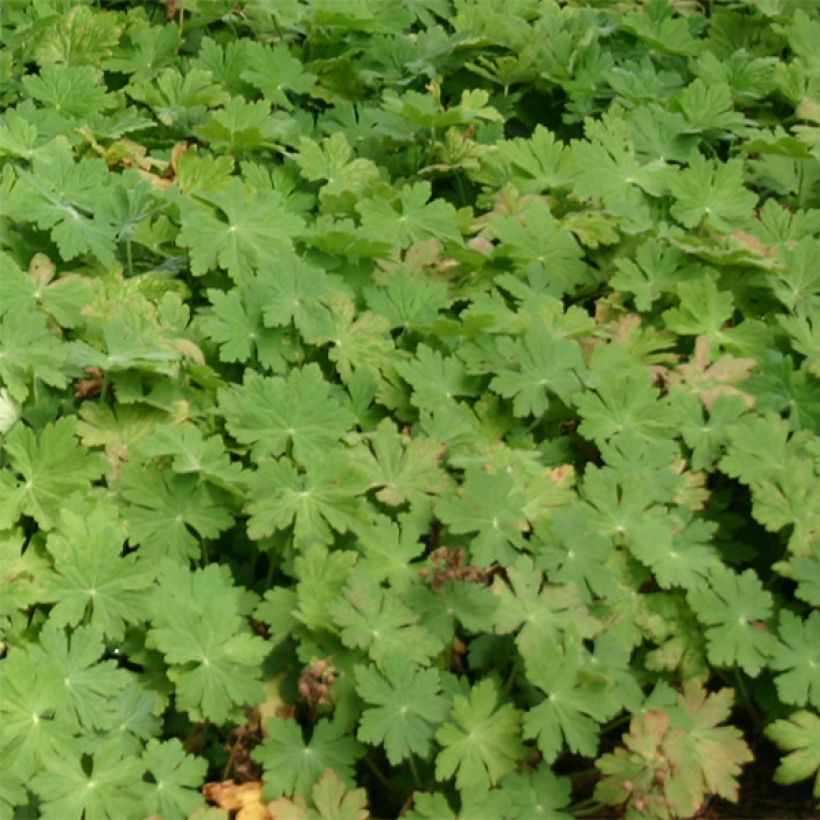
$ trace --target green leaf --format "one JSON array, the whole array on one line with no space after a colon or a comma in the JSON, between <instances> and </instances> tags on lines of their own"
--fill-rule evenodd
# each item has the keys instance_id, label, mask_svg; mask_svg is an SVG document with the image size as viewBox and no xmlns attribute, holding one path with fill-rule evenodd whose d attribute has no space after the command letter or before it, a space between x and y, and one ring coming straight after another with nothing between
<instances>
[{"instance_id":1,"label":"green leaf","mask_svg":"<svg viewBox=\"0 0 820 820\"><path fill-rule=\"evenodd\" d=\"M634 258L620 258L613 260L617 270L611 281L612 287L633 294L635 305L639 311L648 311L652 305L666 294L674 292L682 280L687 280L698 273L699 267L687 263L684 254L672 245L664 244L652 237L642 242L638 248Z\"/></svg>"},{"instance_id":2,"label":"green leaf","mask_svg":"<svg viewBox=\"0 0 820 820\"><path fill-rule=\"evenodd\" d=\"M114 102L113 95L108 94L102 80L102 72L90 65L78 66L57 65L49 61L40 67L39 74L28 74L23 79L24 88L32 98L68 117L82 121L90 115L111 107Z\"/></svg>"},{"instance_id":3,"label":"green leaf","mask_svg":"<svg viewBox=\"0 0 820 820\"><path fill-rule=\"evenodd\" d=\"M357 694L370 706L362 712L357 737L362 741L373 744L383 744L389 761L394 766L414 754L426 759L430 753L435 727L447 716L448 703L440 691L439 672L435 669L420 669L404 656L396 654L385 661L383 675L372 665L355 667Z\"/></svg>"},{"instance_id":4,"label":"green leaf","mask_svg":"<svg viewBox=\"0 0 820 820\"><path fill-rule=\"evenodd\" d=\"M497 688L491 679L484 679L472 686L468 695L456 695L452 705L451 720L439 728L434 738L443 747L436 759L436 779L441 782L455 775L457 787L462 790L473 787L478 788L496 784L506 775L514 770L525 751L520 738L521 712L508 703L500 706Z\"/></svg>"},{"instance_id":5,"label":"green leaf","mask_svg":"<svg viewBox=\"0 0 820 820\"><path fill-rule=\"evenodd\" d=\"M369 307L376 313L388 319L391 328L421 329L434 323L440 311L449 304L447 284L414 277L400 268L393 274L385 287L369 287L364 290Z\"/></svg>"},{"instance_id":6,"label":"green leaf","mask_svg":"<svg viewBox=\"0 0 820 820\"><path fill-rule=\"evenodd\" d=\"M133 815L136 806L142 815L146 791L142 778L146 764L134 757L115 757L105 754L94 755L89 771L84 771L79 758L70 758L57 762L48 762L45 769L32 778L31 787L41 800L41 817L50 820L80 820L84 817L124 817Z\"/></svg>"},{"instance_id":7,"label":"green leaf","mask_svg":"<svg viewBox=\"0 0 820 820\"><path fill-rule=\"evenodd\" d=\"M0 760L5 770L16 774L26 782L37 772L42 770L47 760L69 759L80 754L80 747L76 736L79 729L73 714L65 708L68 693L58 659L45 656L36 647L25 649L12 646L0 664L0 686L4 694L0 702L3 729L0 735Z\"/></svg>"},{"instance_id":8,"label":"green leaf","mask_svg":"<svg viewBox=\"0 0 820 820\"><path fill-rule=\"evenodd\" d=\"M675 201L671 208L671 215L689 229L704 224L719 231L726 231L746 223L750 217L758 196L743 186L743 164L735 159L720 163L707 159L698 153L693 153L689 160L689 167L670 177L669 185Z\"/></svg>"},{"instance_id":9,"label":"green leaf","mask_svg":"<svg viewBox=\"0 0 820 820\"><path fill-rule=\"evenodd\" d=\"M583 259L583 251L571 232L557 221L546 204L538 199L528 205L518 217L506 216L493 216L490 229L500 242L497 253L508 258L529 275L548 283L546 289L553 297L571 293L589 282L589 269Z\"/></svg>"},{"instance_id":10,"label":"green leaf","mask_svg":"<svg viewBox=\"0 0 820 820\"><path fill-rule=\"evenodd\" d=\"M524 737L535 739L545 760L550 763L556 759L565 743L572 752L591 757L596 756L599 740L599 724L611 717L613 711L611 701L606 695L606 687L602 680L587 680L581 673L581 659L579 641L569 634L562 652L559 644L548 654L542 653L525 657L527 677L546 697L524 715Z\"/></svg>"},{"instance_id":11,"label":"green leaf","mask_svg":"<svg viewBox=\"0 0 820 820\"><path fill-rule=\"evenodd\" d=\"M167 558L160 566L158 587L151 600L151 627L148 641L163 654L169 666L168 675L175 685L177 709L188 712L195 721L208 720L219 725L241 714L239 707L261 702L261 664L268 651L266 642L251 633L246 621L240 614L239 588L230 585L230 577L214 564L192 572Z\"/></svg>"},{"instance_id":12,"label":"green leaf","mask_svg":"<svg viewBox=\"0 0 820 820\"><path fill-rule=\"evenodd\" d=\"M368 487L366 482L343 453L337 451L324 461L314 460L302 474L288 458L263 463L248 479L248 535L255 540L292 526L296 544L302 546L315 542L331 543L333 539L332 531L343 532L355 529L367 520L368 511L361 497Z\"/></svg>"},{"instance_id":13,"label":"green leaf","mask_svg":"<svg viewBox=\"0 0 820 820\"><path fill-rule=\"evenodd\" d=\"M38 379L51 386L62 388L68 383L66 368L68 347L47 329L45 320L41 315L24 312L8 312L0 320L0 378L11 398L21 402L27 398Z\"/></svg>"},{"instance_id":14,"label":"green leaf","mask_svg":"<svg viewBox=\"0 0 820 820\"><path fill-rule=\"evenodd\" d=\"M782 610L780 614L777 645L770 663L771 667L781 673L774 678L781 701L798 706L810 705L820 710L820 612L812 611L804 621L788 610Z\"/></svg>"},{"instance_id":15,"label":"green leaf","mask_svg":"<svg viewBox=\"0 0 820 820\"><path fill-rule=\"evenodd\" d=\"M294 459L305 466L318 460L341 439L354 420L352 414L339 403L331 386L326 382L318 365L310 364L300 368L294 368L287 377L261 377L253 371L248 371L243 385L222 389L218 393L220 413L225 417L228 430L240 443L253 445L252 456L258 462L271 455L278 456L292 450Z\"/></svg>"},{"instance_id":16,"label":"green leaf","mask_svg":"<svg viewBox=\"0 0 820 820\"><path fill-rule=\"evenodd\" d=\"M201 326L208 337L220 345L220 361L246 363L257 359L264 368L278 372L285 371L288 358L293 352L293 341L286 332L265 327L262 318L262 307L267 295L267 287L260 278L254 277L245 286L225 291L209 289L207 293L212 306L200 312Z\"/></svg>"},{"instance_id":17,"label":"green leaf","mask_svg":"<svg viewBox=\"0 0 820 820\"><path fill-rule=\"evenodd\" d=\"M156 814L167 820L189 818L204 802L200 790L200 786L206 776L207 764L204 759L187 754L179 740L175 738L165 741L158 741L152 738L148 741L142 760L152 781L145 799L146 812L150 815Z\"/></svg>"},{"instance_id":18,"label":"green leaf","mask_svg":"<svg viewBox=\"0 0 820 820\"><path fill-rule=\"evenodd\" d=\"M750 122L734 108L731 89L728 84L711 80L708 83L698 77L684 89L678 98L677 104L687 121L687 132L740 131Z\"/></svg>"},{"instance_id":19,"label":"green leaf","mask_svg":"<svg viewBox=\"0 0 820 820\"><path fill-rule=\"evenodd\" d=\"M507 807L505 814L514 817L549 818L549 820L568 820L572 816L568 810L571 799L571 784L568 778L557 776L543 761L536 769L524 772L515 772L508 775L501 781L500 796L500 804Z\"/></svg>"},{"instance_id":20,"label":"green leaf","mask_svg":"<svg viewBox=\"0 0 820 820\"><path fill-rule=\"evenodd\" d=\"M717 666L738 666L751 676L756 676L769 661L777 646L776 640L765 625L772 612L772 595L764 590L756 573L750 568L738 574L724 566L711 570L710 586L690 590L687 597L699 621L706 625L707 649L709 660Z\"/></svg>"},{"instance_id":21,"label":"green leaf","mask_svg":"<svg viewBox=\"0 0 820 820\"><path fill-rule=\"evenodd\" d=\"M797 597L815 606L820 606L820 560L812 558L795 557L790 560L790 568L799 584L796 593Z\"/></svg>"},{"instance_id":22,"label":"green leaf","mask_svg":"<svg viewBox=\"0 0 820 820\"><path fill-rule=\"evenodd\" d=\"M447 475L441 468L442 444L434 439L425 437L413 437L400 433L394 422L388 418L379 423L376 431L365 439L369 445L369 449L362 448L356 451L354 458L372 487L379 487L375 498L390 506L398 506L408 503L412 506L426 501L431 497L442 496L452 489L452 485Z\"/></svg>"},{"instance_id":23,"label":"green leaf","mask_svg":"<svg viewBox=\"0 0 820 820\"><path fill-rule=\"evenodd\" d=\"M813 794L815 798L820 798L820 716L810 711L799 711L791 715L789 719L775 721L767 727L766 734L778 747L789 753L783 758L774 775L775 782L789 785L815 776Z\"/></svg>"},{"instance_id":24,"label":"green leaf","mask_svg":"<svg viewBox=\"0 0 820 820\"><path fill-rule=\"evenodd\" d=\"M392 370L394 348L388 332L390 328L386 319L374 313L364 312L357 314L353 300L341 293L335 293L327 299L328 310L317 311L303 321L300 328L303 338L312 345L330 344L328 357L335 365L341 380L347 384L355 372L364 371L377 378L382 371Z\"/></svg>"},{"instance_id":25,"label":"green leaf","mask_svg":"<svg viewBox=\"0 0 820 820\"><path fill-rule=\"evenodd\" d=\"M619 373L610 369L602 371L595 369L594 391L580 392L573 397L573 402L583 420L578 430L581 435L596 442L599 446L615 436L631 431L639 437L651 439L666 438L674 429L674 415L670 406L660 398L659 391L650 385L648 378L640 377L633 373Z\"/></svg>"},{"instance_id":26,"label":"green leaf","mask_svg":"<svg viewBox=\"0 0 820 820\"><path fill-rule=\"evenodd\" d=\"M331 768L348 786L353 784L353 767L355 762L363 753L362 747L348 734L347 727L338 721L320 720L315 726L309 741L304 740L302 727L294 720L271 718L267 723L267 736L253 752L253 758L265 767L265 796L269 799L284 795L297 794L307 796L326 769Z\"/></svg>"},{"instance_id":27,"label":"green leaf","mask_svg":"<svg viewBox=\"0 0 820 820\"><path fill-rule=\"evenodd\" d=\"M234 96L225 102L223 108L210 112L207 121L194 129L196 136L208 143L213 150L237 153L246 153L263 147L271 148L281 140L291 141L296 134L295 122L289 117L278 112L272 115L269 102L262 100L249 102L242 96ZM246 220L241 223L243 236L238 238L247 249L254 242L250 235L255 233L255 239L262 240L262 234L256 230L260 223ZM279 239L283 243L286 237L280 232ZM231 226L238 225L232 221Z\"/></svg>"},{"instance_id":28,"label":"green leaf","mask_svg":"<svg viewBox=\"0 0 820 820\"><path fill-rule=\"evenodd\" d=\"M363 158L352 159L353 151L344 133L337 132L322 140L321 144L303 136L299 144L299 152L294 158L303 176L310 181L325 180L320 191L320 198L328 209L337 209L351 211L357 197L362 195L379 177L378 167L370 160Z\"/></svg>"},{"instance_id":29,"label":"green leaf","mask_svg":"<svg viewBox=\"0 0 820 820\"><path fill-rule=\"evenodd\" d=\"M121 641L127 625L143 621L147 616L145 591L153 584L154 569L134 554L122 555L126 532L116 519L112 519L110 507L99 505L94 507L90 515L80 515L67 510L63 511L56 530L49 535L47 547L54 560L54 574L47 578L46 583L49 599L56 602L49 619L58 626L75 626L86 621L99 630L105 638Z\"/></svg>"},{"instance_id":30,"label":"green leaf","mask_svg":"<svg viewBox=\"0 0 820 820\"><path fill-rule=\"evenodd\" d=\"M182 228L177 238L178 244L190 248L192 273L198 277L218 267L225 269L234 281L240 284L247 282L255 272L276 266L293 254L293 237L303 226L302 219L288 210L281 195L272 191L250 193L239 179L232 179L221 190L207 195L207 200L224 215L224 219L212 210L186 199L182 201Z\"/></svg>"},{"instance_id":31,"label":"green leaf","mask_svg":"<svg viewBox=\"0 0 820 820\"><path fill-rule=\"evenodd\" d=\"M275 105L288 109L294 108L286 92L301 94L308 92L314 84L315 76L306 70L300 60L293 56L285 42L279 42L272 46L267 46L260 43L251 42L247 52L247 61L250 67L241 73L241 78L261 91L266 98Z\"/></svg>"},{"instance_id":32,"label":"green leaf","mask_svg":"<svg viewBox=\"0 0 820 820\"><path fill-rule=\"evenodd\" d=\"M575 586L584 602L588 603L592 596L609 597L615 593L615 575L606 562L613 548L611 540L596 529L583 505L574 502L571 506L555 508L550 518L550 534L542 536L543 542L538 551L536 562L539 567L545 570L552 581ZM583 544L583 549L578 549L578 544Z\"/></svg>"},{"instance_id":33,"label":"green leaf","mask_svg":"<svg viewBox=\"0 0 820 820\"><path fill-rule=\"evenodd\" d=\"M538 653L540 647L561 645L565 631L571 628L584 638L591 638L599 629L599 623L586 611L577 588L573 586L560 586L544 583L543 575L535 569L532 559L522 556L505 571L510 585L497 578L493 584L493 592L499 597L499 605L494 614L495 631L500 634L517 632L516 641L522 656L526 658Z\"/></svg>"},{"instance_id":34,"label":"green leaf","mask_svg":"<svg viewBox=\"0 0 820 820\"><path fill-rule=\"evenodd\" d=\"M349 582L342 600L332 603L330 609L334 621L340 629L342 641L347 646L363 649L379 668L385 668L389 661L397 656L403 656L420 665L428 665L433 657L443 648L441 642L421 624L419 615L407 607L391 593L375 585L372 580L361 575L354 575Z\"/></svg>"},{"instance_id":35,"label":"green leaf","mask_svg":"<svg viewBox=\"0 0 820 820\"><path fill-rule=\"evenodd\" d=\"M49 230L63 260L68 261L85 254L92 254L106 267L113 266L118 235L112 220L112 206L111 189L106 183L106 165L99 159L85 159L75 162L68 145L56 140L44 151L35 156L32 172L18 170L18 175L29 197L26 219L37 224L42 230ZM94 89L86 89L76 96L78 100L91 101L94 96ZM93 77L97 73L89 68L77 69L60 69L59 74L90 71ZM75 92L65 89L54 89L54 93L62 95Z\"/></svg>"},{"instance_id":36,"label":"green leaf","mask_svg":"<svg viewBox=\"0 0 820 820\"><path fill-rule=\"evenodd\" d=\"M33 650L42 660L53 659L58 663L66 692L66 700L57 710L58 717L65 714L82 726L93 728L108 728L112 720L110 702L129 684L129 673L112 660L99 661L105 651L101 633L93 627L80 626L67 633L50 622L42 629L39 645Z\"/></svg>"},{"instance_id":37,"label":"green leaf","mask_svg":"<svg viewBox=\"0 0 820 820\"><path fill-rule=\"evenodd\" d=\"M356 546L362 553L357 565L367 576L377 581L386 580L396 593L400 593L405 589L414 585L418 578L419 564L412 564L413 560L420 558L425 550L425 546L421 539L422 527L409 516L399 518L397 523L386 516L376 515L370 525L359 532Z\"/></svg>"},{"instance_id":38,"label":"green leaf","mask_svg":"<svg viewBox=\"0 0 820 820\"><path fill-rule=\"evenodd\" d=\"M53 423L42 426L39 436L33 430L21 424L15 425L2 441L8 460L7 475L8 479L6 498L0 501L0 526L12 527L20 514L32 516L43 530L52 529L67 497L76 491L87 494L91 483L101 476L105 468L105 459L100 455L90 453L80 447L76 439L76 417L64 416Z\"/></svg>"},{"instance_id":39,"label":"green leaf","mask_svg":"<svg viewBox=\"0 0 820 820\"><path fill-rule=\"evenodd\" d=\"M578 376L583 370L580 348L576 342L553 335L548 328L535 325L520 339L515 340L503 338L498 342L498 353L515 366L499 370L490 383L490 388L506 398L513 398L513 409L516 416L521 417L532 415L538 417L545 413L549 406L549 395L554 394L567 405L570 397L582 386Z\"/></svg>"},{"instance_id":40,"label":"green leaf","mask_svg":"<svg viewBox=\"0 0 820 820\"><path fill-rule=\"evenodd\" d=\"M150 458L172 457L171 467L173 471L182 475L195 475L220 487L231 490L241 483L243 476L241 465L231 460L220 437L216 436L205 438L199 428L191 426L157 425L149 434L140 440L136 449L140 455Z\"/></svg>"},{"instance_id":41,"label":"green leaf","mask_svg":"<svg viewBox=\"0 0 820 820\"><path fill-rule=\"evenodd\" d=\"M419 344L413 361L399 363L397 369L402 378L410 384L413 390L411 399L414 405L423 409L435 410L439 404L451 402L458 396L475 395L475 381L467 377L464 365L455 357L447 357L423 344Z\"/></svg>"},{"instance_id":42,"label":"green leaf","mask_svg":"<svg viewBox=\"0 0 820 820\"><path fill-rule=\"evenodd\" d=\"M355 207L362 217L362 232L365 237L388 242L393 246L403 249L416 242L431 239L462 245L462 238L456 218L455 208L442 199L431 199L432 188L427 181L401 187L397 201L383 198L373 199L367 198L359 201Z\"/></svg>"},{"instance_id":43,"label":"green leaf","mask_svg":"<svg viewBox=\"0 0 820 820\"><path fill-rule=\"evenodd\" d=\"M313 630L324 630L331 631L335 629L333 610L334 606L339 603L349 576L357 560L356 553L347 551L335 550L329 553L326 547L318 545L312 545L303 550L294 560L294 576L298 579L296 589L298 606L292 611L296 618Z\"/></svg>"},{"instance_id":44,"label":"green leaf","mask_svg":"<svg viewBox=\"0 0 820 820\"><path fill-rule=\"evenodd\" d=\"M724 326L731 318L734 312L733 298L730 292L720 291L712 278L706 277L701 279L681 283L676 287L680 302L679 307L664 311L663 318L667 327L679 335L705 336L711 343L718 345L726 338L722 331Z\"/></svg>"},{"instance_id":45,"label":"green leaf","mask_svg":"<svg viewBox=\"0 0 820 820\"><path fill-rule=\"evenodd\" d=\"M470 543L471 558L478 564L488 566L494 562L507 563L515 557L515 548L521 548L524 543L523 533L529 529L523 511L525 496L515 486L514 480L507 473L491 473L477 467L466 470L464 484L456 494L441 498L436 507L437 514L452 533L463 534L477 533Z\"/></svg>"},{"instance_id":46,"label":"green leaf","mask_svg":"<svg viewBox=\"0 0 820 820\"><path fill-rule=\"evenodd\" d=\"M123 498L130 503L124 507L123 514L128 524L128 541L140 545L142 555L154 559L167 556L183 562L200 555L199 541L192 530L202 538L214 538L233 524L233 519L226 509L214 499L212 492L192 475L180 475L149 468L144 470L130 463L121 474L120 489Z\"/></svg>"}]
</instances>

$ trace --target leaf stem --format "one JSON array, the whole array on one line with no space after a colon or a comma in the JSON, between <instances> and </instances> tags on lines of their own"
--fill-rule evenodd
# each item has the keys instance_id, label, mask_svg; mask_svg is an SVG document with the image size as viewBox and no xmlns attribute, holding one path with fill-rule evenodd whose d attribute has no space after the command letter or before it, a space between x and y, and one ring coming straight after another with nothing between
<instances>
[{"instance_id":1,"label":"leaf stem","mask_svg":"<svg viewBox=\"0 0 820 820\"><path fill-rule=\"evenodd\" d=\"M455 175L456 185L461 207L464 207L467 203L466 189L465 188L463 178L461 172L457 171Z\"/></svg>"},{"instance_id":2,"label":"leaf stem","mask_svg":"<svg viewBox=\"0 0 820 820\"><path fill-rule=\"evenodd\" d=\"M760 717L743 679L742 674L736 667L733 671L733 676L736 688L743 706L746 710L751 718L756 728L759 729L761 724Z\"/></svg>"},{"instance_id":3,"label":"leaf stem","mask_svg":"<svg viewBox=\"0 0 820 820\"><path fill-rule=\"evenodd\" d=\"M390 789L390 785L389 782L385 776L372 760L369 755L365 755L364 760L371 772L385 789Z\"/></svg>"},{"instance_id":4,"label":"leaf stem","mask_svg":"<svg viewBox=\"0 0 820 820\"><path fill-rule=\"evenodd\" d=\"M417 787L422 788L422 784L417 765L415 755L411 752L408 759L410 770L413 777L415 783Z\"/></svg>"},{"instance_id":5,"label":"leaf stem","mask_svg":"<svg viewBox=\"0 0 820 820\"><path fill-rule=\"evenodd\" d=\"M507 677L504 682L503 687L502 686L504 692L509 693L515 681L516 676L519 670L518 656L516 655L511 664L511 667Z\"/></svg>"},{"instance_id":6,"label":"leaf stem","mask_svg":"<svg viewBox=\"0 0 820 820\"><path fill-rule=\"evenodd\" d=\"M268 563L265 581L265 591L271 589L273 576L275 569L275 565L270 554L267 554Z\"/></svg>"},{"instance_id":7,"label":"leaf stem","mask_svg":"<svg viewBox=\"0 0 820 820\"><path fill-rule=\"evenodd\" d=\"M575 817L580 817L597 813L606 808L610 808L592 798L590 798L570 807L570 813Z\"/></svg>"}]
</instances>

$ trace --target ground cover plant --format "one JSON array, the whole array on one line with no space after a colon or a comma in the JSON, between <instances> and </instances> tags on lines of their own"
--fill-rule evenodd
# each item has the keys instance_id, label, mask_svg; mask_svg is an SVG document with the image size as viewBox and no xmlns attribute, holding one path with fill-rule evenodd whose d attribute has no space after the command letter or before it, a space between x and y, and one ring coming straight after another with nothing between
<instances>
[{"instance_id":1,"label":"ground cover plant","mask_svg":"<svg viewBox=\"0 0 820 820\"><path fill-rule=\"evenodd\" d=\"M820 55L820 11L811 0L556 2L549 0L209 0L146 3L6 0L2 10L0 69L0 576L0 816L59 818L435 818L688 817L738 797L743 769L770 757L771 794L797 783L820 799Z\"/></svg>"}]
</instances>

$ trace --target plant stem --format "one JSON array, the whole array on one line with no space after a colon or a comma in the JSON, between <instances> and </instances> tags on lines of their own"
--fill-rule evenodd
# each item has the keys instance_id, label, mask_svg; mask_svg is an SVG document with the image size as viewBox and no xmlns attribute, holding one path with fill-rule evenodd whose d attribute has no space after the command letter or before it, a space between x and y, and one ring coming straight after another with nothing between
<instances>
[{"instance_id":1,"label":"plant stem","mask_svg":"<svg viewBox=\"0 0 820 820\"><path fill-rule=\"evenodd\" d=\"M574 817L586 816L587 815L594 814L608 807L593 798L589 798L573 805L569 810Z\"/></svg>"},{"instance_id":2,"label":"plant stem","mask_svg":"<svg viewBox=\"0 0 820 820\"><path fill-rule=\"evenodd\" d=\"M414 754L410 753L408 760L410 769L415 783L417 787L422 788L421 780L417 766L416 760Z\"/></svg>"},{"instance_id":3,"label":"plant stem","mask_svg":"<svg viewBox=\"0 0 820 820\"><path fill-rule=\"evenodd\" d=\"M271 556L267 554L268 564L265 582L265 590L271 589L273 576L275 570L275 566Z\"/></svg>"},{"instance_id":4,"label":"plant stem","mask_svg":"<svg viewBox=\"0 0 820 820\"><path fill-rule=\"evenodd\" d=\"M733 676L736 688L740 697L742 704L749 714L756 727L760 727L760 717L739 670L735 668Z\"/></svg>"},{"instance_id":5,"label":"plant stem","mask_svg":"<svg viewBox=\"0 0 820 820\"><path fill-rule=\"evenodd\" d=\"M389 781L368 755L363 758L366 764L372 773L384 788L389 789L390 787Z\"/></svg>"},{"instance_id":6,"label":"plant stem","mask_svg":"<svg viewBox=\"0 0 820 820\"><path fill-rule=\"evenodd\" d=\"M517 673L519 670L519 665L516 657L512 662L510 670L502 688L505 692L509 693L515 680Z\"/></svg>"},{"instance_id":7,"label":"plant stem","mask_svg":"<svg viewBox=\"0 0 820 820\"><path fill-rule=\"evenodd\" d=\"M467 204L467 200L466 191L461 173L457 171L455 175L456 184L456 188L459 196L460 204L463 208Z\"/></svg>"}]
</instances>

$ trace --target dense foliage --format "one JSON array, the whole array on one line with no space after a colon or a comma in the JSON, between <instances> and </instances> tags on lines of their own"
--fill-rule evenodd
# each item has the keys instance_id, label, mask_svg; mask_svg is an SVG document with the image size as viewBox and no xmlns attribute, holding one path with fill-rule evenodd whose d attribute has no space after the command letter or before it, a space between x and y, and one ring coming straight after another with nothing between
<instances>
[{"instance_id":1,"label":"dense foliage","mask_svg":"<svg viewBox=\"0 0 820 820\"><path fill-rule=\"evenodd\" d=\"M0 251L0 690L0 816L58 818L223 817L243 806L261 817L562 818L604 804L633 817L691 816L712 795L737 800L739 775L763 743L781 747L778 784L820 778L820 11L812 0L568 2L549 0L199 0L148 3L8 0L3 5L0 62Z\"/></svg>"}]
</instances>

